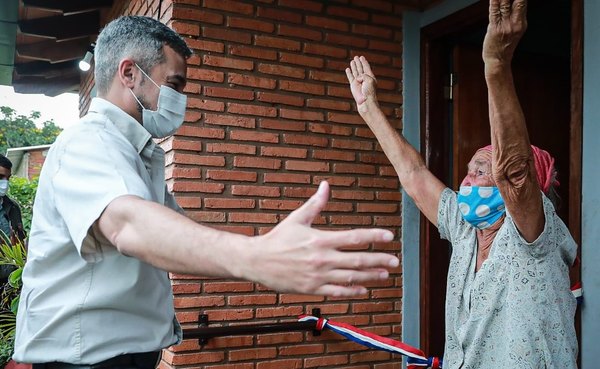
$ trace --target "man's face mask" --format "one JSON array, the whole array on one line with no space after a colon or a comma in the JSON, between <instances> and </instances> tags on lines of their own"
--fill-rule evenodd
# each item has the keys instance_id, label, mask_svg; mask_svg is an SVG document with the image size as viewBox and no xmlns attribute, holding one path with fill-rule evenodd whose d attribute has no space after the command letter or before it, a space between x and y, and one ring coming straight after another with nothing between
<instances>
[{"instance_id":1,"label":"man's face mask","mask_svg":"<svg viewBox=\"0 0 600 369\"><path fill-rule=\"evenodd\" d=\"M505 205L503 200L497 187L461 186L457 197L459 209L461 214L466 221L478 229L484 229L489 227L497 221L505 212Z\"/></svg>"},{"instance_id":2,"label":"man's face mask","mask_svg":"<svg viewBox=\"0 0 600 369\"><path fill-rule=\"evenodd\" d=\"M155 138L163 138L173 135L183 123L186 109L187 96L178 92L167 86L160 86L153 81L136 63L135 65L160 91L157 104L157 110L154 111L146 109L131 89L129 89L132 94L138 103L142 108L142 123L145 129Z\"/></svg>"},{"instance_id":3,"label":"man's face mask","mask_svg":"<svg viewBox=\"0 0 600 369\"><path fill-rule=\"evenodd\" d=\"M0 197L1 197L5 196L8 190L9 186L9 182L7 179L3 179L1 180L0 181Z\"/></svg>"}]
</instances>

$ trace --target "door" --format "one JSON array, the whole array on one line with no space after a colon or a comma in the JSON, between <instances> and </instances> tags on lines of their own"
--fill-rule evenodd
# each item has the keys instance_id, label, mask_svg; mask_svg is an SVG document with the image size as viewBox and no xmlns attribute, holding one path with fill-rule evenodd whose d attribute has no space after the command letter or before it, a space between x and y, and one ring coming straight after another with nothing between
<instances>
[{"instance_id":1,"label":"door","mask_svg":"<svg viewBox=\"0 0 600 369\"><path fill-rule=\"evenodd\" d=\"M581 40L582 0L530 0L528 15L529 28L516 53L513 63L513 71L516 88L525 115L531 143L547 150L555 157L560 185L558 191L561 201L558 213L569 227L576 241L580 241L581 167L581 104L582 99L581 78ZM467 164L477 149L490 143L489 123L481 47L487 24L488 0L482 0L453 15L422 29L422 143L428 168L449 187L456 189L466 174ZM443 356L444 338L444 306L447 270L450 256L450 245L439 238L438 230L423 218L421 232L421 348L429 355ZM573 269L573 280L580 275L579 269Z\"/></svg>"}]
</instances>

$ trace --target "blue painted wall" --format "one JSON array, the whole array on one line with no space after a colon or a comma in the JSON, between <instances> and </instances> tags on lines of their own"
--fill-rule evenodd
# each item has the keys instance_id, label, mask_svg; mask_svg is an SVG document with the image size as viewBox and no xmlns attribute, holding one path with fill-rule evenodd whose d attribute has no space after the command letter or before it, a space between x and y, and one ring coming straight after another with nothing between
<instances>
[{"instance_id":1,"label":"blue painted wall","mask_svg":"<svg viewBox=\"0 0 600 369\"><path fill-rule=\"evenodd\" d=\"M584 291L584 302L582 308L581 364L583 369L589 369L598 367L598 350L600 346L600 197L600 159L600 146L598 142L600 135L600 83L600 24L598 20L600 16L600 1L594 0L585 0L584 5L584 80L583 123L583 157L582 202L582 276Z\"/></svg>"}]
</instances>

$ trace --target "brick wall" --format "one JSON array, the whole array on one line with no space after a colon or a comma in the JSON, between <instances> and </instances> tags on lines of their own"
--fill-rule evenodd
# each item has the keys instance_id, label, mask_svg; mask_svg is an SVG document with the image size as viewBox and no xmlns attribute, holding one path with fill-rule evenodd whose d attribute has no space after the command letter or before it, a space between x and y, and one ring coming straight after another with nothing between
<instances>
[{"instance_id":1,"label":"brick wall","mask_svg":"<svg viewBox=\"0 0 600 369\"><path fill-rule=\"evenodd\" d=\"M31 179L39 177L40 172L48 151L47 147L43 149L32 150L28 151L28 159L27 178Z\"/></svg>"},{"instance_id":2,"label":"brick wall","mask_svg":"<svg viewBox=\"0 0 600 369\"><path fill-rule=\"evenodd\" d=\"M397 128L401 129L402 102L401 87L401 9L393 0L354 0L322 1L281 0L235 1L223 0L164 0L161 6L161 19L185 37L195 54L188 60L188 108L185 124L175 136L161 143L167 152L167 183L191 218L216 228L252 235L264 234L314 193L320 180L328 180L332 187L331 201L314 224L329 229L379 226L391 229L398 237L401 223L399 183L393 170L370 131L357 114L343 70L354 55L366 55L378 77L379 99L385 113ZM221 325L293 321L299 315L319 306L326 317L356 325L375 333L399 339L401 330L401 270L396 270L387 281L371 284L368 295L352 299L328 298L275 293L259 285L247 282L172 275L178 319L186 327L194 327L200 313L207 313L211 323ZM314 368L400 368L398 356L365 349L328 332L317 338L308 333L293 332L284 334L249 335L212 339L202 349L196 341L188 340L165 351L160 368ZM118 2L106 16L108 20L119 14L156 15L159 1ZM367 249L400 254L400 242L371 245ZM84 112L89 101L84 92L81 104ZM84 91L92 89L89 79L82 84Z\"/></svg>"}]
</instances>

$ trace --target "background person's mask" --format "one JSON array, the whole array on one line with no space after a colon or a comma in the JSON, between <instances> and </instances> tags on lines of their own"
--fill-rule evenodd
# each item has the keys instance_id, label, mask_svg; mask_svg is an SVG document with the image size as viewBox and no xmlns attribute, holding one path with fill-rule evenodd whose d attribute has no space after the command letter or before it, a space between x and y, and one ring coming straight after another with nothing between
<instances>
[{"instance_id":1,"label":"background person's mask","mask_svg":"<svg viewBox=\"0 0 600 369\"><path fill-rule=\"evenodd\" d=\"M478 229L484 229L489 227L497 221L505 212L505 204L497 187L461 186L457 198L459 209L461 214L466 221Z\"/></svg>"},{"instance_id":2,"label":"background person's mask","mask_svg":"<svg viewBox=\"0 0 600 369\"><path fill-rule=\"evenodd\" d=\"M157 111L146 109L131 89L129 89L132 94L138 103L142 108L142 126L155 138L164 138L173 135L183 123L186 109L187 96L178 92L167 86L160 86L153 81L137 64L134 65L160 90L157 105Z\"/></svg>"},{"instance_id":3,"label":"background person's mask","mask_svg":"<svg viewBox=\"0 0 600 369\"><path fill-rule=\"evenodd\" d=\"M5 196L8 190L9 186L9 182L7 179L3 179L1 180L0 181L0 197L1 197Z\"/></svg>"}]
</instances>

